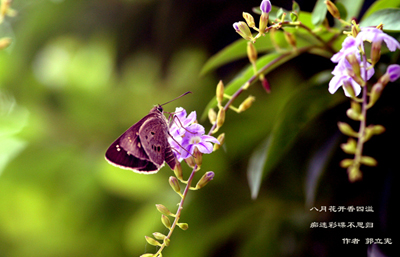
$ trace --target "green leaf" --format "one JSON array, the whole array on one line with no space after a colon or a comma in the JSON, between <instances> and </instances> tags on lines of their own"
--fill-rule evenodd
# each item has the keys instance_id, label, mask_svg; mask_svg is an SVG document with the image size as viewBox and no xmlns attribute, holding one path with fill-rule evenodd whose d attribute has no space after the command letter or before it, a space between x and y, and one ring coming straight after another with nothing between
<instances>
[{"instance_id":1,"label":"green leaf","mask_svg":"<svg viewBox=\"0 0 400 257\"><path fill-rule=\"evenodd\" d=\"M343 20L346 20L348 13L345 6L342 3L338 2L339 3L335 3L335 4L338 9L340 14L340 18Z\"/></svg>"},{"instance_id":2,"label":"green leaf","mask_svg":"<svg viewBox=\"0 0 400 257\"><path fill-rule=\"evenodd\" d=\"M357 18L358 17L362 7L364 0L338 0L340 1L336 1L335 3L339 10L341 14L341 18L345 21L346 17L342 17L342 11L340 6L343 6L345 9L347 15L346 15L349 20L353 18Z\"/></svg>"},{"instance_id":3,"label":"green leaf","mask_svg":"<svg viewBox=\"0 0 400 257\"><path fill-rule=\"evenodd\" d=\"M375 1L364 14L362 19L364 19L371 15L372 14L380 10L388 8L400 7L400 0L381 0L379 1Z\"/></svg>"},{"instance_id":4,"label":"green leaf","mask_svg":"<svg viewBox=\"0 0 400 257\"><path fill-rule=\"evenodd\" d=\"M312 14L312 23L317 26L318 25L322 24L326 17L327 9L325 2L325 0L318 0L315 6L314 7Z\"/></svg>"},{"instance_id":5,"label":"green leaf","mask_svg":"<svg viewBox=\"0 0 400 257\"><path fill-rule=\"evenodd\" d=\"M268 138L258 146L251 155L249 160L247 176L251 194L252 199L256 199L258 195L261 184L263 172L267 156L268 156L268 152L271 139L270 137L266 137Z\"/></svg>"},{"instance_id":6,"label":"green leaf","mask_svg":"<svg viewBox=\"0 0 400 257\"><path fill-rule=\"evenodd\" d=\"M278 116L279 117L267 139L268 143L264 142L260 147L256 149L254 162L258 165L252 167L259 167L264 166L262 177L266 177L272 170L282 159L287 151L291 148L296 138L305 125L321 113L335 105L344 98L339 95L332 95L327 92L328 87L326 82L332 77L328 72L324 72L316 76L306 83L306 86L302 86L292 94ZM260 175L258 170L248 170L248 177L255 180L248 183L251 185L252 197L254 198L259 189L255 187L261 184L259 180ZM261 152L266 154L264 157L259 156ZM260 161L265 161L264 165Z\"/></svg>"},{"instance_id":7,"label":"green leaf","mask_svg":"<svg viewBox=\"0 0 400 257\"><path fill-rule=\"evenodd\" d=\"M373 13L366 18L362 20L360 24L362 27L371 26L376 26L382 23L384 24L383 29L385 31L400 31L400 8L388 8L386 9L382 9Z\"/></svg>"}]
</instances>

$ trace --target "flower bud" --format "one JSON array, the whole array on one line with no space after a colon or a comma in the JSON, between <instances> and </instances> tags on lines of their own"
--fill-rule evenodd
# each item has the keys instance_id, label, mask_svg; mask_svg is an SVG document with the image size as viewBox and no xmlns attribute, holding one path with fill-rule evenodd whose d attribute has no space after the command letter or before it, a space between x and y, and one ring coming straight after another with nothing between
<instances>
[{"instance_id":1,"label":"flower bud","mask_svg":"<svg viewBox=\"0 0 400 257\"><path fill-rule=\"evenodd\" d=\"M365 142L369 140L373 135L378 135L383 133L384 131L385 133L385 127L384 127L381 125L372 125L372 124L367 127L366 126L365 133L363 138L363 142Z\"/></svg>"},{"instance_id":2,"label":"flower bud","mask_svg":"<svg viewBox=\"0 0 400 257\"><path fill-rule=\"evenodd\" d=\"M255 101L255 97L251 96L250 96L244 100L240 105L238 109L239 112L242 112L246 110L251 107L252 103Z\"/></svg>"},{"instance_id":3,"label":"flower bud","mask_svg":"<svg viewBox=\"0 0 400 257\"><path fill-rule=\"evenodd\" d=\"M357 145L356 139L355 141L353 138L349 138L347 143L344 143L340 145L340 146L345 153L350 154L355 154ZM349 166L345 167L346 168Z\"/></svg>"},{"instance_id":4,"label":"flower bud","mask_svg":"<svg viewBox=\"0 0 400 257\"><path fill-rule=\"evenodd\" d=\"M161 243L154 239L150 237L146 236L145 237L146 241L151 245L156 246L161 246Z\"/></svg>"},{"instance_id":5,"label":"flower bud","mask_svg":"<svg viewBox=\"0 0 400 257\"><path fill-rule=\"evenodd\" d=\"M189 157L185 159L186 164L191 168L193 168L197 165L196 164L193 157L191 156L189 156Z\"/></svg>"},{"instance_id":6,"label":"flower bud","mask_svg":"<svg viewBox=\"0 0 400 257\"><path fill-rule=\"evenodd\" d=\"M202 163L202 158L203 154L199 151L197 147L195 147L193 154L195 158L194 159L195 162L199 168L200 168L200 167Z\"/></svg>"},{"instance_id":7,"label":"flower bud","mask_svg":"<svg viewBox=\"0 0 400 257\"><path fill-rule=\"evenodd\" d=\"M168 210L164 205L160 204L156 204L156 207L159 212L165 215L170 216L176 216Z\"/></svg>"},{"instance_id":8,"label":"flower bud","mask_svg":"<svg viewBox=\"0 0 400 257\"><path fill-rule=\"evenodd\" d=\"M371 47L371 64L374 65L379 61L381 54L381 45L382 41L373 41Z\"/></svg>"},{"instance_id":9,"label":"flower bud","mask_svg":"<svg viewBox=\"0 0 400 257\"><path fill-rule=\"evenodd\" d=\"M293 34L286 31L284 31L284 35L287 42L294 48L296 48L296 39L294 35Z\"/></svg>"},{"instance_id":10,"label":"flower bud","mask_svg":"<svg viewBox=\"0 0 400 257\"><path fill-rule=\"evenodd\" d=\"M247 54L248 58L251 63L255 63L257 59L257 51L254 45L252 44L254 43L248 42L247 45Z\"/></svg>"},{"instance_id":11,"label":"flower bud","mask_svg":"<svg viewBox=\"0 0 400 257\"><path fill-rule=\"evenodd\" d=\"M347 168L351 166L354 162L354 160L352 159L345 159L340 162L340 167L345 168Z\"/></svg>"},{"instance_id":12,"label":"flower bud","mask_svg":"<svg viewBox=\"0 0 400 257\"><path fill-rule=\"evenodd\" d=\"M225 110L224 108L220 108L220 109L217 116L217 126L218 128L222 126L225 120Z\"/></svg>"},{"instance_id":13,"label":"flower bud","mask_svg":"<svg viewBox=\"0 0 400 257\"><path fill-rule=\"evenodd\" d=\"M217 86L216 91L216 97L219 105L221 105L222 102L224 98L224 85L222 81L223 80L220 80Z\"/></svg>"},{"instance_id":14,"label":"flower bud","mask_svg":"<svg viewBox=\"0 0 400 257\"><path fill-rule=\"evenodd\" d=\"M163 234L158 232L154 232L153 234L154 238L156 238L158 240L164 240L166 237L167 236Z\"/></svg>"},{"instance_id":15,"label":"flower bud","mask_svg":"<svg viewBox=\"0 0 400 257\"><path fill-rule=\"evenodd\" d=\"M384 88L384 87L381 83L377 82L378 83L374 84L371 90L371 92L368 105L366 106L369 108L371 108L376 102L380 97Z\"/></svg>"},{"instance_id":16,"label":"flower bud","mask_svg":"<svg viewBox=\"0 0 400 257\"><path fill-rule=\"evenodd\" d=\"M234 28L237 33L245 39L251 41L249 40L253 41L254 39L251 32L249 28L245 22L239 21L241 22L235 22L233 25Z\"/></svg>"},{"instance_id":17,"label":"flower bud","mask_svg":"<svg viewBox=\"0 0 400 257\"><path fill-rule=\"evenodd\" d=\"M366 156L362 156L360 159L360 163L367 166L375 166L377 165L377 161L372 157Z\"/></svg>"},{"instance_id":18,"label":"flower bud","mask_svg":"<svg viewBox=\"0 0 400 257\"><path fill-rule=\"evenodd\" d=\"M162 215L161 218L161 220L164 226L169 229L171 228L171 223L168 217L164 215Z\"/></svg>"},{"instance_id":19,"label":"flower bud","mask_svg":"<svg viewBox=\"0 0 400 257\"><path fill-rule=\"evenodd\" d=\"M396 64L391 64L393 65L389 65L387 69L386 74L388 74L389 78L390 81L393 82L400 78L400 65Z\"/></svg>"},{"instance_id":20,"label":"flower bud","mask_svg":"<svg viewBox=\"0 0 400 257\"><path fill-rule=\"evenodd\" d=\"M263 12L260 17L259 24L259 32L261 35L265 33L265 30L267 27L268 26L269 14L265 12Z\"/></svg>"},{"instance_id":21,"label":"flower bud","mask_svg":"<svg viewBox=\"0 0 400 257\"><path fill-rule=\"evenodd\" d=\"M353 111L360 114L361 112L361 106L358 102L354 101L351 101L351 109L353 109Z\"/></svg>"},{"instance_id":22,"label":"flower bud","mask_svg":"<svg viewBox=\"0 0 400 257\"><path fill-rule=\"evenodd\" d=\"M351 54L346 56L346 60L348 61L352 68L352 70L354 74L354 76L357 76L360 80L361 78L361 76L360 65L355 55L356 54Z\"/></svg>"},{"instance_id":23,"label":"flower bud","mask_svg":"<svg viewBox=\"0 0 400 257\"><path fill-rule=\"evenodd\" d=\"M212 180L215 174L213 173L215 172L210 171L208 172L206 172L198 182L195 188L195 189L199 189L205 186L208 182Z\"/></svg>"},{"instance_id":24,"label":"flower bud","mask_svg":"<svg viewBox=\"0 0 400 257\"><path fill-rule=\"evenodd\" d=\"M351 119L358 121L362 120L363 119L363 115L360 115L362 114L356 112L351 108L349 108L346 112L347 116Z\"/></svg>"},{"instance_id":25,"label":"flower bud","mask_svg":"<svg viewBox=\"0 0 400 257\"><path fill-rule=\"evenodd\" d=\"M183 176L182 167L180 162L177 162L174 169L174 173L176 177L180 180L183 180Z\"/></svg>"},{"instance_id":26,"label":"flower bud","mask_svg":"<svg viewBox=\"0 0 400 257\"><path fill-rule=\"evenodd\" d=\"M219 149L222 145L224 142L225 137L225 133L223 133L219 135L217 139L219 142L219 144L214 144L213 149L213 151L215 151Z\"/></svg>"},{"instance_id":27,"label":"flower bud","mask_svg":"<svg viewBox=\"0 0 400 257\"><path fill-rule=\"evenodd\" d=\"M268 0L263 0L260 5L260 9L262 13L269 13L271 11L272 7L271 2Z\"/></svg>"},{"instance_id":28,"label":"flower bud","mask_svg":"<svg viewBox=\"0 0 400 257\"><path fill-rule=\"evenodd\" d=\"M208 117L211 124L214 124L215 123L217 118L217 114L214 110L213 108L210 108L208 112Z\"/></svg>"},{"instance_id":29,"label":"flower bud","mask_svg":"<svg viewBox=\"0 0 400 257\"><path fill-rule=\"evenodd\" d=\"M359 165L352 165L347 169L349 180L350 182L354 182L359 180L362 179L362 174L359 168Z\"/></svg>"},{"instance_id":30,"label":"flower bud","mask_svg":"<svg viewBox=\"0 0 400 257\"><path fill-rule=\"evenodd\" d=\"M170 244L170 239L166 237L166 239L165 237L163 241L166 246L169 246Z\"/></svg>"},{"instance_id":31,"label":"flower bud","mask_svg":"<svg viewBox=\"0 0 400 257\"><path fill-rule=\"evenodd\" d=\"M175 192L179 194L180 194L180 186L178 181L176 177L172 176L170 176L169 181L170 185Z\"/></svg>"},{"instance_id":32,"label":"flower bud","mask_svg":"<svg viewBox=\"0 0 400 257\"><path fill-rule=\"evenodd\" d=\"M350 81L346 79L344 80L343 81L343 89L347 92L350 97L354 98L356 97L354 89Z\"/></svg>"},{"instance_id":33,"label":"flower bud","mask_svg":"<svg viewBox=\"0 0 400 257\"><path fill-rule=\"evenodd\" d=\"M261 74L260 77L260 79L262 83L262 85L264 89L267 93L270 93L271 92L271 88L269 83L267 79L265 78L263 74Z\"/></svg>"},{"instance_id":34,"label":"flower bud","mask_svg":"<svg viewBox=\"0 0 400 257\"><path fill-rule=\"evenodd\" d=\"M338 122L338 126L340 131L344 134L348 136L354 137L358 137L359 136L358 133L353 130L350 125L344 122Z\"/></svg>"},{"instance_id":35,"label":"flower bud","mask_svg":"<svg viewBox=\"0 0 400 257\"><path fill-rule=\"evenodd\" d=\"M326 6L327 4L327 8L331 15L335 18L340 19L340 13L338 9L335 4L328 0L326 1L325 2Z\"/></svg>"},{"instance_id":36,"label":"flower bud","mask_svg":"<svg viewBox=\"0 0 400 257\"><path fill-rule=\"evenodd\" d=\"M187 230L188 228L188 224L186 223L177 223L178 226L183 230Z\"/></svg>"},{"instance_id":37,"label":"flower bud","mask_svg":"<svg viewBox=\"0 0 400 257\"><path fill-rule=\"evenodd\" d=\"M255 23L254 19L252 15L246 12L243 12L243 17L250 28L251 28L255 27Z\"/></svg>"},{"instance_id":38,"label":"flower bud","mask_svg":"<svg viewBox=\"0 0 400 257\"><path fill-rule=\"evenodd\" d=\"M7 48L11 43L12 42L11 38L5 37L3 38L1 38L0 41L0 50Z\"/></svg>"}]
</instances>

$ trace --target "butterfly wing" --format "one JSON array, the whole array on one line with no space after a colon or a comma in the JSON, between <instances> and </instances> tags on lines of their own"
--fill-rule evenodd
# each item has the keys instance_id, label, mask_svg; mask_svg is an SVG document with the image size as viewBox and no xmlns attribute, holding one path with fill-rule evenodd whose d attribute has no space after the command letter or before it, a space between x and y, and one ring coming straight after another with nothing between
<instances>
[{"instance_id":1,"label":"butterfly wing","mask_svg":"<svg viewBox=\"0 0 400 257\"><path fill-rule=\"evenodd\" d=\"M168 125L166 119L161 113L156 115L152 118L146 120L141 127L139 132L139 136L142 143L145 151L148 155L153 164L158 165L161 169L165 160L172 170L175 168L175 157L169 144L168 139Z\"/></svg>"},{"instance_id":2,"label":"butterfly wing","mask_svg":"<svg viewBox=\"0 0 400 257\"><path fill-rule=\"evenodd\" d=\"M159 167L151 162L147 154L143 148L142 144L140 140L139 133L140 128L147 119L152 118L155 114L149 114L143 118L138 122L131 127L121 135L118 139L113 142L106 152L105 157L107 161L113 165L121 168L133 170L134 172L150 174L154 173L158 171Z\"/></svg>"}]
</instances>

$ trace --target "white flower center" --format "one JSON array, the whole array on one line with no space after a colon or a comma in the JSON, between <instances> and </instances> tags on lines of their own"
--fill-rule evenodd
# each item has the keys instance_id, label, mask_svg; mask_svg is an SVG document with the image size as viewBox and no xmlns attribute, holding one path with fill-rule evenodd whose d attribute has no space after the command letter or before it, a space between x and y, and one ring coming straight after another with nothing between
<instances>
[{"instance_id":1,"label":"white flower center","mask_svg":"<svg viewBox=\"0 0 400 257\"><path fill-rule=\"evenodd\" d=\"M194 145L192 144L199 144L197 143L201 142L201 137L197 136L195 136L190 139L190 144Z\"/></svg>"}]
</instances>

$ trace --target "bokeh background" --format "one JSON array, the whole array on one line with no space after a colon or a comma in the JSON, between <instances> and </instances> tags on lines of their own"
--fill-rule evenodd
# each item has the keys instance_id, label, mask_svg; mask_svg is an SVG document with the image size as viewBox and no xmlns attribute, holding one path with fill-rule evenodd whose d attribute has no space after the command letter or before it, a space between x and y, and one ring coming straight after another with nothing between
<instances>
[{"instance_id":1,"label":"bokeh background","mask_svg":"<svg viewBox=\"0 0 400 257\"><path fill-rule=\"evenodd\" d=\"M179 199L167 183L172 171L165 167L155 175L146 176L113 167L104 160L104 151L119 135L145 115L156 104L161 104L187 91L194 93L165 106L165 111L174 111L179 105L200 115L214 94L219 79L227 82L247 64L247 60L239 60L200 77L200 71L208 58L239 38L231 24L241 19L241 13L259 5L260 1L184 0L65 0L15 1L12 6L19 14L15 17L8 17L0 26L0 37L12 37L13 44L0 54L0 257L110 256L136 256L148 252L155 252L155 247L146 243L143 237L157 231L166 233L154 204L162 203L173 211ZM345 111L350 103L339 94L334 96L338 103L324 112L303 127L292 146L264 181L257 200L251 199L246 171L250 154L266 136L278 118L279 112L313 74L333 67L329 60L309 55L301 55L267 76L273 91L268 96L260 84L256 84L238 100L237 105L251 93L257 99L252 108L241 114L229 112L222 130L227 135L223 149L205 157L201 172L213 170L216 178L204 188L190 193L180 221L189 223L188 231L175 230L169 247L164 250L164 256L333 256L344 253L362 257L377 250L364 244L364 237L391 238L395 244L380 247L388 255L398 248L395 194L399 191L393 184L398 180L398 128L394 122L399 116L398 87L388 87L386 94L371 114L371 122L386 125L387 132L367 145L366 152L377 158L380 164L378 168L365 169L364 181L353 184L348 182L346 171L337 165L345 156L337 146L347 140L337 132L337 121L346 120ZM314 221L374 222L374 229L311 229L309 224ZM310 207L331 206L373 206L374 213L310 213ZM310 169L319 160L325 163L323 173L310 184ZM363 239L359 245L343 245L343 237ZM298 1L302 10L312 11L314 1ZM290 8L292 1L273 1L274 5ZM206 120L200 122L207 128L211 127ZM184 167L187 177L191 169ZM327 87L319 91L328 94Z\"/></svg>"}]
</instances>

